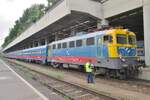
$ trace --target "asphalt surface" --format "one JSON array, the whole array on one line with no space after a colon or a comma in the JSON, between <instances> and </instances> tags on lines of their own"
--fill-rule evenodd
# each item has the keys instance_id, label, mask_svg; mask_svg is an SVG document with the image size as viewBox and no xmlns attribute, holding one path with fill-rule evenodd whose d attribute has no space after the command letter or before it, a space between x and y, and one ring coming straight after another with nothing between
<instances>
[{"instance_id":1,"label":"asphalt surface","mask_svg":"<svg viewBox=\"0 0 150 100\"><path fill-rule=\"evenodd\" d=\"M26 81L20 76L9 67L5 62L0 59L0 100L50 100L47 97L42 94L30 84Z\"/></svg>"}]
</instances>

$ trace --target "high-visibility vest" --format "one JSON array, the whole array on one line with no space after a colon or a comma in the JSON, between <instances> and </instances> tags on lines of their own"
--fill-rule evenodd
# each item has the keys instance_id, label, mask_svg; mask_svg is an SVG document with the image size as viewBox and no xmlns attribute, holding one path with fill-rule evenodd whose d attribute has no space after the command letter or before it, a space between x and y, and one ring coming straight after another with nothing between
<instances>
[{"instance_id":1,"label":"high-visibility vest","mask_svg":"<svg viewBox=\"0 0 150 100\"><path fill-rule=\"evenodd\" d=\"M91 64L88 62L85 64L85 68L86 72L92 72Z\"/></svg>"}]
</instances>

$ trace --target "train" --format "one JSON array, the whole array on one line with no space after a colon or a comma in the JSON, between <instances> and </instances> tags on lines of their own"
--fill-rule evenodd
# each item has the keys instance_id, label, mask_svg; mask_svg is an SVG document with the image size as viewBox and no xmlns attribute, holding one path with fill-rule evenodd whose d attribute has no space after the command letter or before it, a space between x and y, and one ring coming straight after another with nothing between
<instances>
[{"instance_id":1,"label":"train","mask_svg":"<svg viewBox=\"0 0 150 100\"><path fill-rule=\"evenodd\" d=\"M71 37L66 38L61 40L50 42L52 43L43 46L35 47L17 51L11 52L5 54L5 57L13 59L17 59L26 61L39 63L46 64L50 65L56 68L60 67L67 68L73 68L81 70L84 70L84 64L90 60L91 60L93 65L94 65L94 69L95 73L104 75L107 77L111 77L123 79L130 77L136 76L139 72L139 68L143 66L139 63L139 57L137 56L137 52L136 37L135 33L130 31L126 29L114 28L116 29L110 29L99 31L93 32L86 34L81 34Z\"/></svg>"}]
</instances>

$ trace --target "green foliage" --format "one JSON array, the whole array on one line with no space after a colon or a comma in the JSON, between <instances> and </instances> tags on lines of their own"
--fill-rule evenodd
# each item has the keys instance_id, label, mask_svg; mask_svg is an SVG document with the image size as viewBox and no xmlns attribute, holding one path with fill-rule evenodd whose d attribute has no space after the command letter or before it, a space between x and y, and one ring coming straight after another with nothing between
<instances>
[{"instance_id":1,"label":"green foliage","mask_svg":"<svg viewBox=\"0 0 150 100\"><path fill-rule=\"evenodd\" d=\"M69 97L65 96L64 99L65 100L71 100Z\"/></svg>"},{"instance_id":2,"label":"green foliage","mask_svg":"<svg viewBox=\"0 0 150 100\"><path fill-rule=\"evenodd\" d=\"M59 1L61 0L47 0L48 4L48 7L45 7L45 6L41 4L39 5L40 4L35 4L31 6L32 7L26 9L23 14L22 17L19 18L15 23L14 27L10 29L9 34L5 39L3 46L2 44L3 49L5 47L11 42L24 31L34 23L38 20L44 15L45 11L47 11L54 5Z\"/></svg>"},{"instance_id":3,"label":"green foliage","mask_svg":"<svg viewBox=\"0 0 150 100\"><path fill-rule=\"evenodd\" d=\"M59 79L63 79L64 77L64 73L58 72L60 73L54 72L50 72L48 75L48 76L53 77Z\"/></svg>"},{"instance_id":4,"label":"green foliage","mask_svg":"<svg viewBox=\"0 0 150 100\"><path fill-rule=\"evenodd\" d=\"M9 34L5 39L4 44L3 43L2 47L5 47L11 42L24 31L33 23L34 23L44 15L45 11L45 6L41 4L40 5L36 4L33 5L29 8L26 9L23 14L22 17L19 18L15 23L14 27L10 29Z\"/></svg>"},{"instance_id":5,"label":"green foliage","mask_svg":"<svg viewBox=\"0 0 150 100\"><path fill-rule=\"evenodd\" d=\"M137 100L133 97L129 96L126 96L122 99L125 100Z\"/></svg>"}]
</instances>

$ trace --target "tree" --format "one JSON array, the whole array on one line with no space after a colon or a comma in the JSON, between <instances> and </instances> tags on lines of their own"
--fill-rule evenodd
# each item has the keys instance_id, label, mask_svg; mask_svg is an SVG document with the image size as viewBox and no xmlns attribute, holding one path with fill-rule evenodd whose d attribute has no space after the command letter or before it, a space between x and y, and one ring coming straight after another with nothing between
<instances>
[{"instance_id":1,"label":"tree","mask_svg":"<svg viewBox=\"0 0 150 100\"><path fill-rule=\"evenodd\" d=\"M20 17L17 21L16 19L14 27L10 29L9 34L5 39L4 44L2 45L3 49L5 47L11 42L24 31L33 23L34 23L38 20L43 16L45 12L45 8L47 8L43 5L41 4L37 5L39 4L35 4L33 5L29 8L26 9L23 14L22 17Z\"/></svg>"}]
</instances>

